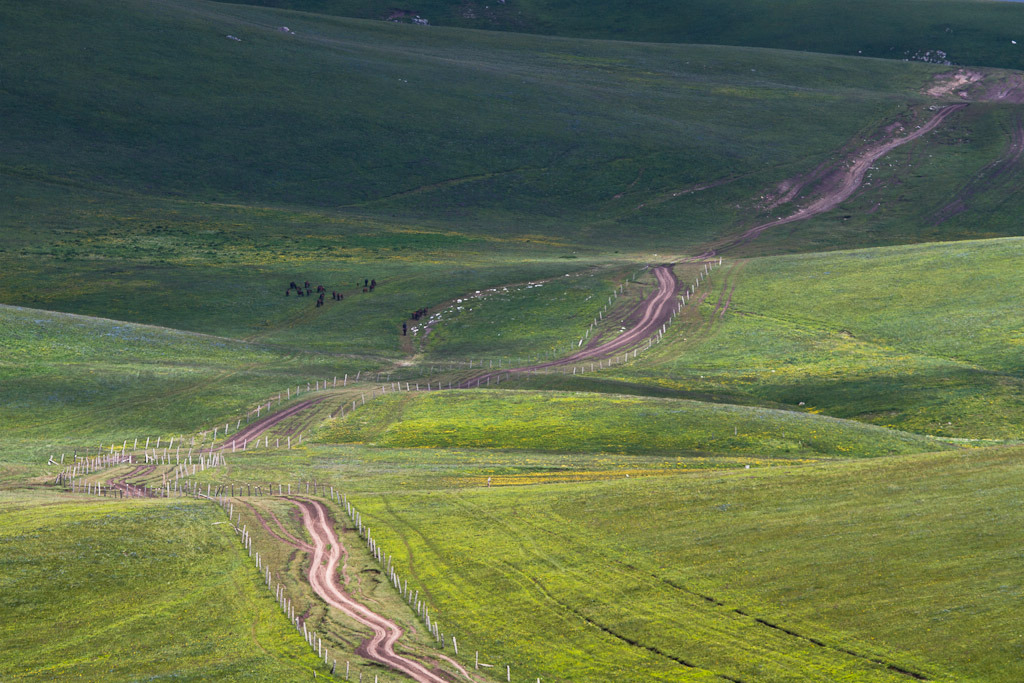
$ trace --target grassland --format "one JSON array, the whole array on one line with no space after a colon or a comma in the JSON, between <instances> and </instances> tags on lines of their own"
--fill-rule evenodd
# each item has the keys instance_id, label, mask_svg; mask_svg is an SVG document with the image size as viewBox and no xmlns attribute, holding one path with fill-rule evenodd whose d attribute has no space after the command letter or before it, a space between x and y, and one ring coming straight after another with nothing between
<instances>
[{"instance_id":1,"label":"grassland","mask_svg":"<svg viewBox=\"0 0 1024 683\"><path fill-rule=\"evenodd\" d=\"M79 680L136 681L143 677L183 680L216 680L305 681L323 667L277 608L231 531L220 511L209 504L178 500L129 503L28 492L0 496L0 677L10 681Z\"/></svg>"},{"instance_id":2,"label":"grassland","mask_svg":"<svg viewBox=\"0 0 1024 683\"><path fill-rule=\"evenodd\" d=\"M631 275L620 270L603 270L586 273L579 273L537 282L473 292L466 297L451 302L430 320L418 326L420 345L430 358L509 358L512 365L525 365L528 358L553 358L565 355L572 345L571 340L586 333L617 289Z\"/></svg>"},{"instance_id":3,"label":"grassland","mask_svg":"<svg viewBox=\"0 0 1024 683\"><path fill-rule=\"evenodd\" d=\"M510 489L399 491L357 496L359 507L400 569L428 587L431 604L462 634L506 654L530 675L590 681L641 675L676 680L701 680L700 673L679 664L680 658L704 670L744 680L907 680L905 675L870 662L875 659L935 680L1012 681L1019 678L1020 618L1014 607L1022 588L1013 568L1019 515L1020 452L1005 450L880 459L796 468L748 470ZM558 633L560 646L554 650L537 632Z\"/></svg>"},{"instance_id":4,"label":"grassland","mask_svg":"<svg viewBox=\"0 0 1024 683\"><path fill-rule=\"evenodd\" d=\"M319 393L324 402L271 430L267 441L193 477L203 483L326 482L353 498L378 539L463 649L512 666L513 680L625 680L1014 681L1022 678L1019 604L1020 449L955 448L1023 438L1019 238L899 247L909 242L1018 235L1020 165L1014 155L1021 105L972 103L932 134L887 157L839 210L771 232L737 249L672 326L663 342L629 363L582 377L555 375L513 380L496 389L391 395L360 404L371 380L466 378L461 361L545 357L577 342L617 286L642 265L672 261L767 218L762 198L782 181L838 160L896 120L910 129L932 115L923 88L946 66L741 47L671 44L682 40L753 44L751 17L761 17L763 44L889 57L940 47L956 61L1015 66L1007 32L1024 7L966 2L894 2L837 6L832 0L773 8L766 23L762 5L580 6L533 1L492 8L427 2L417 10L444 23L558 34L564 37L381 23L378 3L332 0L290 6L361 19L200 0L44 3L0 5L5 60L0 80L0 575L0 679L307 679L319 664L276 608L218 509L191 499L102 501L46 490L56 471L45 456L136 436L188 434L231 419L283 388L361 371L361 381ZM305 539L291 503L263 496L235 502L265 559L312 624L367 677L382 671L353 655L365 633L308 592L302 554L260 530L255 511ZM340 524L350 591L406 628L412 653L436 657L435 646L351 532ZM614 336L650 284L641 276L615 302L591 336ZM346 296L323 307L284 293L288 282L309 280ZM428 335L402 336L400 324L420 307L443 313ZM175 466L165 464L136 480L157 487ZM642 35L666 44L588 40ZM885 249L761 257L879 245ZM308 438L291 450L277 444L302 431ZM678 265L683 282L698 267Z\"/></svg>"},{"instance_id":5,"label":"grassland","mask_svg":"<svg viewBox=\"0 0 1024 683\"><path fill-rule=\"evenodd\" d=\"M1013 189L1021 183L1024 170L1020 162L1020 129L1024 114L1021 105L976 103L950 117L939 130L888 154L869 171L860 190L837 209L811 220L770 229L754 241L728 252L733 256L825 251L846 248L1009 236L1020 235L1019 215L1024 197Z\"/></svg>"},{"instance_id":6,"label":"grassland","mask_svg":"<svg viewBox=\"0 0 1024 683\"><path fill-rule=\"evenodd\" d=\"M660 345L645 367L632 365L611 376L621 379L642 379L663 388L739 396L788 404L807 403L807 409L922 433L970 438L1020 438L1022 370L1018 351L1022 319L1014 301L1023 284L1017 266L1023 243L1018 239L927 245L753 260L716 273L705 307L691 310L676 336Z\"/></svg>"},{"instance_id":7,"label":"grassland","mask_svg":"<svg viewBox=\"0 0 1024 683\"><path fill-rule=\"evenodd\" d=\"M651 455L736 454L758 457L870 457L942 449L944 444L910 435L802 413L702 403L694 401L586 394L474 390L470 392L435 392L419 395L402 394L379 398L358 413L326 425L316 438L319 442L362 443L401 448L415 447L525 450L534 451Z\"/></svg>"},{"instance_id":8,"label":"grassland","mask_svg":"<svg viewBox=\"0 0 1024 683\"><path fill-rule=\"evenodd\" d=\"M400 354L399 324L412 311L492 286L559 275L596 263L647 261L651 250L679 253L746 224L765 190L832 157L837 149L895 119L915 120L935 66L752 49L606 42L416 27L205 2L110 5L89 0L70 9L59 3L3 6L1 26L13 56L0 85L8 96L0 148L0 302L336 352ZM980 198L971 211L926 232L915 214L878 212L870 229L855 221L840 233L831 218L764 243L764 250L820 249L829 234L834 246L914 241L924 234L949 238L1016 233L1013 202L988 207ZM1009 107L976 108L960 125L972 144L945 145L960 161L939 183L918 183L935 201L1004 146ZM283 297L284 287L297 278L346 292L346 303L317 309ZM439 334L433 355L476 351L480 343ZM352 297L367 276L385 284L370 297ZM975 209L987 218L983 226L969 219ZM551 340L533 339L546 351ZM903 191L891 186L882 199Z\"/></svg>"},{"instance_id":9,"label":"grassland","mask_svg":"<svg viewBox=\"0 0 1024 683\"><path fill-rule=\"evenodd\" d=\"M727 208L798 170L807 170L854 136L889 120L914 101L937 67L753 49L596 42L445 29L424 32L414 27L201 2L158 4L131 2L117 8L89 0L70 9L58 3L3 7L4 39L15 58L6 70L3 86L9 96L2 162L19 221L28 220L30 198L86 189L99 200L100 221L63 216L63 230L115 223L122 196L172 197L197 204L252 204L256 207L304 207L412 227L431 226L493 236L543 234L615 247L642 242L696 243L743 215ZM735 180L704 192L682 195L651 214L638 206L706 182ZM276 30L288 24L295 36Z\"/></svg>"},{"instance_id":10,"label":"grassland","mask_svg":"<svg viewBox=\"0 0 1024 683\"><path fill-rule=\"evenodd\" d=\"M51 452L94 444L98 441L121 441L131 435L153 436L189 433L244 414L255 402L298 382L316 379L368 369L366 360L305 353L234 340L108 320L11 307L0 307L0 340L5 351L0 363L0 376L6 397L0 408L6 443L2 446L6 459L34 456L32 448L23 452L18 443L46 442Z\"/></svg>"},{"instance_id":11,"label":"grassland","mask_svg":"<svg viewBox=\"0 0 1024 683\"><path fill-rule=\"evenodd\" d=\"M941 49L953 63L1024 68L1020 49L1011 42L1020 36L1010 27L1020 25L1024 11L1013 3L970 0L921 1L917 0L866 0L855 4L834 0L780 4L764 0L697 0L683 4L654 0L624 4L605 0L584 4L544 0L525 0L515 3L468 2L454 4L438 0L426 0L416 3L414 13L437 25L631 41L693 43L754 46L899 59L920 59ZM395 13L394 5L378 0L245 0L249 3L381 20ZM397 20L410 22L408 15Z\"/></svg>"}]
</instances>

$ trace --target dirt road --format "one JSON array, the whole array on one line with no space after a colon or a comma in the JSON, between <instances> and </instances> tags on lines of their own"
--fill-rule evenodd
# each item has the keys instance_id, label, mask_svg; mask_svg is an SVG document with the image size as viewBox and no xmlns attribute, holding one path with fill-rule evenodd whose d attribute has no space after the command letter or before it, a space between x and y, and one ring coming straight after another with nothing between
<instances>
[{"instance_id":1,"label":"dirt road","mask_svg":"<svg viewBox=\"0 0 1024 683\"><path fill-rule=\"evenodd\" d=\"M932 119L908 135L889 139L866 147L850 160L848 165L829 175L830 180L821 191L821 195L802 208L788 216L770 221L751 228L739 235L714 244L700 256L707 258L751 241L768 229L797 221L805 220L834 209L852 196L855 191L862 185L865 175L872 165L891 151L920 137L934 130L949 116L967 106L967 104L956 104L942 107Z\"/></svg>"},{"instance_id":2,"label":"dirt road","mask_svg":"<svg viewBox=\"0 0 1024 683\"><path fill-rule=\"evenodd\" d=\"M370 659L401 672L422 683L450 683L448 679L432 671L422 664L394 652L394 645L404 633L397 624L373 612L347 595L338 582L338 566L342 556L342 545L328 519L326 508L320 501L294 497L289 499L299 505L303 518L303 523L313 541L309 581L315 592L330 605L342 611L360 623L372 629L374 635L360 647L360 652Z\"/></svg>"},{"instance_id":3,"label":"dirt road","mask_svg":"<svg viewBox=\"0 0 1024 683\"><path fill-rule=\"evenodd\" d=\"M658 283L658 288L651 297L641 303L639 307L640 319L632 328L612 340L592 347L588 346L575 354L544 364L533 366L529 369L571 364L583 360L608 356L624 348L629 347L653 335L663 324L669 320L677 304L674 298L679 288L677 279L671 265L662 265L652 269Z\"/></svg>"},{"instance_id":4,"label":"dirt road","mask_svg":"<svg viewBox=\"0 0 1024 683\"><path fill-rule=\"evenodd\" d=\"M250 424L216 444L200 450L200 452L215 452L230 448L233 441L236 445L240 449L245 441L253 441L262 435L267 430L284 420L320 403L325 398L321 397L300 402L280 412L269 415Z\"/></svg>"},{"instance_id":5,"label":"dirt road","mask_svg":"<svg viewBox=\"0 0 1024 683\"><path fill-rule=\"evenodd\" d=\"M652 336L670 319L677 305L676 296L679 290L679 284L674 272L672 264L655 266L651 272L655 275L658 287L652 295L637 306L626 318L638 318L637 322L628 330L614 339L603 343L594 343L569 356L539 364L485 373L461 383L459 389L475 386L493 376L528 372L607 357L631 347ZM229 447L233 440L238 447L245 441L253 441L276 424L317 404L324 398L307 400L255 422L212 447L213 451Z\"/></svg>"},{"instance_id":6,"label":"dirt road","mask_svg":"<svg viewBox=\"0 0 1024 683\"><path fill-rule=\"evenodd\" d=\"M608 357L623 349L628 348L654 335L671 317L677 305L676 296L679 290L679 284L671 265L660 265L652 269L659 287L650 297L639 304L627 318L639 317L638 322L631 328L614 339L607 342L594 344L566 357L543 363L485 373L459 384L459 388L478 386L480 382L499 375L523 373L571 364L589 360Z\"/></svg>"},{"instance_id":7,"label":"dirt road","mask_svg":"<svg viewBox=\"0 0 1024 683\"><path fill-rule=\"evenodd\" d=\"M128 483L127 480L132 477L142 477L151 473L156 469L156 465L138 465L132 470L115 479L111 479L107 481L107 485L122 492L125 497L141 497L152 496L142 487L136 486Z\"/></svg>"}]
</instances>

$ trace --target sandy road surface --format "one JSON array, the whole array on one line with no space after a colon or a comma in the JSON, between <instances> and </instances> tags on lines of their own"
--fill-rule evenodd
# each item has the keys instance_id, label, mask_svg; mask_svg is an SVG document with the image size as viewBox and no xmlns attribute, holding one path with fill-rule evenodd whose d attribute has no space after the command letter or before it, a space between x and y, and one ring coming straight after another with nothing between
<instances>
[{"instance_id":1,"label":"sandy road surface","mask_svg":"<svg viewBox=\"0 0 1024 683\"><path fill-rule=\"evenodd\" d=\"M919 138L935 129L950 115L964 108L968 104L955 104L941 108L933 118L912 133L869 146L860 152L843 171L838 182L828 188L824 194L789 216L773 220L754 227L707 250L701 256L706 258L751 241L768 229L797 221L808 219L835 208L850 197L862 184L866 173L874 163L896 148Z\"/></svg>"},{"instance_id":2,"label":"sandy road surface","mask_svg":"<svg viewBox=\"0 0 1024 683\"><path fill-rule=\"evenodd\" d=\"M422 664L395 653L394 645L404 633L397 624L373 612L347 595L338 582L338 565L342 556L342 546L328 518L325 506L317 500L292 497L292 501L298 505L302 513L304 525L313 541L313 545L309 581L315 592L330 605L342 611L360 623L371 628L373 632L371 639L362 646L368 658L403 673L422 683L450 683L447 679L435 673Z\"/></svg>"}]
</instances>

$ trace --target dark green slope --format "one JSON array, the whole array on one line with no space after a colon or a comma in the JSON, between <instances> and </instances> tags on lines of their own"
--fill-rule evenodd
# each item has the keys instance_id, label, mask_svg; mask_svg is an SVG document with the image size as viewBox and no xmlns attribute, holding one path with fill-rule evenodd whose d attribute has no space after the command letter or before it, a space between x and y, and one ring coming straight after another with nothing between
<instances>
[{"instance_id":1,"label":"dark green slope","mask_svg":"<svg viewBox=\"0 0 1024 683\"><path fill-rule=\"evenodd\" d=\"M751 196L790 174L812 167L851 137L895 116L917 98L935 67L751 49L596 42L412 26L296 14L245 6L191 1L110 3L87 0L0 5L0 37L7 49L0 94L0 162L8 206L24 201L38 181L188 199L328 208L470 230L556 233L559 237L616 240L622 222L645 242L696 243L743 218ZM708 192L639 212L638 206L696 186L725 179L738 181Z\"/></svg>"},{"instance_id":2,"label":"dark green slope","mask_svg":"<svg viewBox=\"0 0 1024 683\"><path fill-rule=\"evenodd\" d=\"M931 59L941 59L935 51L947 53L945 59L957 64L1024 69L1024 6L1015 3L980 0L740 0L652 0L583 2L579 0L418 0L396 3L380 0L243 0L249 3L362 18L407 21L417 15L437 25L634 41L742 45L898 59L922 58L931 51Z\"/></svg>"}]
</instances>

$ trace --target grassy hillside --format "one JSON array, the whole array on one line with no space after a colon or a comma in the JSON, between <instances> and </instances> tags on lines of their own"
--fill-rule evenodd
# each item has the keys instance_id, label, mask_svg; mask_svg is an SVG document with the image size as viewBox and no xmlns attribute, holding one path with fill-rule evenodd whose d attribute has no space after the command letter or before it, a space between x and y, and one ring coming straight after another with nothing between
<instances>
[{"instance_id":1,"label":"grassy hillside","mask_svg":"<svg viewBox=\"0 0 1024 683\"><path fill-rule=\"evenodd\" d=\"M1019 598L1020 450L955 450L946 437L1024 439L1020 238L758 258L770 254L1020 234L1021 104L976 102L950 116L942 128L878 162L863 188L836 210L737 247L701 290L660 344L629 363L582 377L527 378L484 390L388 395L355 408L369 380L467 377L459 362L558 355L584 335L612 337L653 283L639 275L605 311L608 297L644 265L676 260L778 214L765 197L826 163L843 165L860 146L921 124L958 95L925 95L945 66L749 47L679 44L682 40L752 45L756 24L763 45L898 57L948 38L951 59L1015 66L1007 32L1024 8L958 0L791 4L579 5L512 0L490 6L429 0L413 9L448 27L380 22L383 5L371 0L296 1L287 9L194 0L0 3L0 301L0 679L307 679L318 664L277 610L219 511L195 500L94 500L44 491L57 470L45 457L138 437L188 434L234 418L285 387L362 372L362 385L332 388L318 405L271 428L262 449L229 454L229 465L192 473L202 483L326 482L353 495L381 544L462 646L512 666L513 680L1005 681L1021 679ZM366 602L402 621L419 655L436 650L348 530L344 576ZM365 634L305 593L306 613L332 631L331 647L354 654ZM308 580L292 545L265 553L290 591ZM287 534L303 537L292 504L264 496L255 504ZM154 487L186 473L175 462L131 474ZM441 320L403 336L411 312L427 308ZM306 281L327 288L324 307L287 286ZM688 283L698 266L686 262L676 272Z\"/></svg>"},{"instance_id":2,"label":"grassy hillside","mask_svg":"<svg viewBox=\"0 0 1024 683\"><path fill-rule=\"evenodd\" d=\"M409 23L416 14L435 25L632 41L742 45L899 59L919 59L941 49L952 63L1024 68L1024 53L1012 40L1024 44L1017 28L1024 19L1024 9L1014 3L977 0L809 0L781 3L764 0L688 0L682 3L665 0L645 0L627 3L604 1L586 3L563 0L511 0L494 2L437 0L423 0L398 6L379 0L244 0L252 4L375 19L392 18ZM410 16L396 16L396 9L405 10Z\"/></svg>"},{"instance_id":3,"label":"grassy hillside","mask_svg":"<svg viewBox=\"0 0 1024 683\"><path fill-rule=\"evenodd\" d=\"M585 394L518 392L477 390L460 392L435 392L421 395L407 394L380 398L357 413L326 426L316 438L322 442L360 442L392 447L486 448L581 453L688 455L697 454L740 454L757 457L858 457L888 455L942 449L943 444L910 435L807 414L735 406L713 405L693 401Z\"/></svg>"},{"instance_id":4,"label":"grassy hillside","mask_svg":"<svg viewBox=\"0 0 1024 683\"><path fill-rule=\"evenodd\" d=\"M869 169L864 183L855 195L834 210L813 219L769 229L756 240L727 252L734 256L823 251L849 247L887 245L1020 235L1022 231L1019 216L1024 209L1024 193L1017 191L1024 179L1021 151L1024 147L1024 106L1009 104L975 103L946 121L940 129L925 137L891 152Z\"/></svg>"},{"instance_id":5,"label":"grassy hillside","mask_svg":"<svg viewBox=\"0 0 1024 683\"><path fill-rule=\"evenodd\" d=\"M910 673L935 681L1014 681L1020 678L1021 617L1015 607L1023 590L1015 568L1020 514L1021 453L1015 450L862 461L794 468L739 471L509 489L401 491L359 496L358 505L401 571L429 587L429 600L456 633L471 635L489 651L499 646L527 674L577 680L648 677L700 681L708 672L741 680L906 681Z\"/></svg>"},{"instance_id":6,"label":"grassy hillside","mask_svg":"<svg viewBox=\"0 0 1024 683\"><path fill-rule=\"evenodd\" d=\"M6 398L0 407L0 417L7 439L37 439L52 444L51 452L94 444L98 441L122 440L132 435L154 436L188 433L243 414L258 400L305 381L369 369L368 363L346 358L304 353L232 340L100 319L0 306L0 343L5 351L0 361L0 381ZM11 456L20 451L9 442L2 447Z\"/></svg>"},{"instance_id":7,"label":"grassy hillside","mask_svg":"<svg viewBox=\"0 0 1024 683\"><path fill-rule=\"evenodd\" d=\"M46 681L60 679L136 681L143 677L193 680L306 681L323 666L282 614L227 524L222 513L212 505L184 500L123 503L85 497L61 497L37 493L7 494L0 497L0 675L7 681Z\"/></svg>"},{"instance_id":8,"label":"grassy hillside","mask_svg":"<svg viewBox=\"0 0 1024 683\"><path fill-rule=\"evenodd\" d=\"M666 388L716 391L794 404L804 401L809 409L923 433L978 438L1022 438L1024 372L1019 351L1024 320L1016 302L1024 283L1018 266L1024 243L1017 238L759 259L741 263L714 274L707 300L699 313L692 308L674 339L659 346L647 367L628 366L613 376L640 378Z\"/></svg>"},{"instance_id":9,"label":"grassy hillside","mask_svg":"<svg viewBox=\"0 0 1024 683\"><path fill-rule=\"evenodd\" d=\"M647 261L651 251L686 251L759 220L758 198L781 181L835 158L837 150L897 118L909 124L925 114L921 92L938 67L757 49L608 42L418 27L189 0L183 3L104 3L87 0L70 7L60 3L2 6L0 28L12 55L0 80L6 125L0 134L0 302L346 353L403 353L400 324L409 312L495 285L563 274L598 260ZM1015 110L1008 106L973 107L955 118L958 144L923 141L934 168L902 174L876 194L866 193L851 222L846 207L813 223L765 235L753 249L783 251L1017 233L1017 199L972 188L970 210L924 228L921 220L1002 152ZM295 279L343 291L347 302L314 310L310 301L284 300L284 288ZM436 355L474 353L480 343L440 335L429 350ZM368 276L386 284L370 298L351 296Z\"/></svg>"},{"instance_id":10,"label":"grassy hillside","mask_svg":"<svg viewBox=\"0 0 1024 683\"><path fill-rule=\"evenodd\" d=\"M863 129L891 117L916 94L936 68L919 65L748 49L597 42L417 27L297 14L191 0L183 3L126 3L116 7L89 0L70 7L60 3L3 6L3 38L14 58L6 65L2 169L29 186L9 190L19 202L40 182L187 199L333 208L497 233L566 232L563 223L627 218L639 235L693 242L715 226L729 225L734 215L719 213L730 197L748 197L767 178L784 178L788 169L810 166ZM685 197L675 219L635 217L638 203L721 178L743 181L715 192L708 203ZM594 224L586 238L614 239L616 230ZM276 29L287 24L294 36Z\"/></svg>"}]
</instances>

